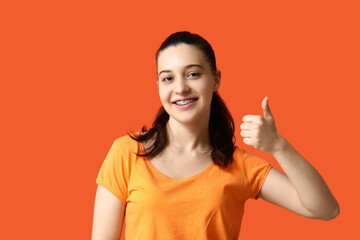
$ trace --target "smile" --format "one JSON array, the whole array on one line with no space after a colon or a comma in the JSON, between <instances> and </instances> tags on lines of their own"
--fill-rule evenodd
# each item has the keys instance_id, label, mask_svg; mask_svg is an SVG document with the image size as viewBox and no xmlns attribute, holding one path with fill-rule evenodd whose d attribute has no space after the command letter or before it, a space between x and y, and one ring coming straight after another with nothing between
<instances>
[{"instance_id":1,"label":"smile","mask_svg":"<svg viewBox=\"0 0 360 240\"><path fill-rule=\"evenodd\" d=\"M198 99L189 99L187 100L186 100L174 102L174 104L181 106L187 105L188 104L197 100Z\"/></svg>"},{"instance_id":2,"label":"smile","mask_svg":"<svg viewBox=\"0 0 360 240\"><path fill-rule=\"evenodd\" d=\"M197 103L198 98L193 98L191 99L181 100L173 102L173 103L176 107L177 108L181 110L184 110L192 108L193 105Z\"/></svg>"}]
</instances>

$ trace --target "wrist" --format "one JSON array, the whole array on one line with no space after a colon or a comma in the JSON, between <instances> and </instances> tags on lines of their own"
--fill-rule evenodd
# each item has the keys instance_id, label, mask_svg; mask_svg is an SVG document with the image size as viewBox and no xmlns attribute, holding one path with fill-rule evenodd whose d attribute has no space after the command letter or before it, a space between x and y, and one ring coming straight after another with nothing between
<instances>
[{"instance_id":1,"label":"wrist","mask_svg":"<svg viewBox=\"0 0 360 240\"><path fill-rule=\"evenodd\" d=\"M274 148L271 154L274 156L286 150L287 145L288 143L285 138L280 135L278 131L277 133L276 141L274 147Z\"/></svg>"}]
</instances>

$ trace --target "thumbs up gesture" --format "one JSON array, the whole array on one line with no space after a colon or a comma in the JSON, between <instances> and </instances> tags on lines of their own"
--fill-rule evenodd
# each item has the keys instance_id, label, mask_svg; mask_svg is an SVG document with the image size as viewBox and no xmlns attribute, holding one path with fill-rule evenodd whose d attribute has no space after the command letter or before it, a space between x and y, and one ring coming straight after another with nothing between
<instances>
[{"instance_id":1,"label":"thumbs up gesture","mask_svg":"<svg viewBox=\"0 0 360 240\"><path fill-rule=\"evenodd\" d=\"M278 150L280 145L281 137L276 128L273 116L270 110L268 103L268 97L265 97L262 102L263 116L255 115L247 115L243 117L243 122L241 125L241 132L240 134L243 138L243 142L248 145L252 146L262 151L267 152L272 154Z\"/></svg>"}]
</instances>

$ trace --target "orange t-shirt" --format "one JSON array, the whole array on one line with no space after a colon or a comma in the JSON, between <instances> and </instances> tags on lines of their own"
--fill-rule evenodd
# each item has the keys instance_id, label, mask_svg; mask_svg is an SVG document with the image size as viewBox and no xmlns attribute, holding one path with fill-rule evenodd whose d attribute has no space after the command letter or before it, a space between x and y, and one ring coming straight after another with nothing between
<instances>
[{"instance_id":1,"label":"orange t-shirt","mask_svg":"<svg viewBox=\"0 0 360 240\"><path fill-rule=\"evenodd\" d=\"M114 141L100 169L96 182L112 192L125 206L125 219L126 223L125 238L131 240L155 239L182 240L192 239L203 240L217 239L238 240L245 202L249 198L256 198L271 167L268 162L237 147L233 156L234 162L228 165L226 169L212 163L203 171L195 175L181 179L173 179L160 172L147 158L136 156L136 152L144 150L144 146L127 136L123 136Z\"/></svg>"}]
</instances>

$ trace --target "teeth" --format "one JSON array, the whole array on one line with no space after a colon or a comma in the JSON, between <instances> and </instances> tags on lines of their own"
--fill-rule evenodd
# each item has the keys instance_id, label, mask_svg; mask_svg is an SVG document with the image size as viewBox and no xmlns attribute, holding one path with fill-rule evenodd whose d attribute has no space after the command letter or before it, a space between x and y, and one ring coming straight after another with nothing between
<instances>
[{"instance_id":1,"label":"teeth","mask_svg":"<svg viewBox=\"0 0 360 240\"><path fill-rule=\"evenodd\" d=\"M190 99L192 100L179 101L175 102L175 104L180 105L185 105L190 103L191 102L195 101L197 99Z\"/></svg>"}]
</instances>

